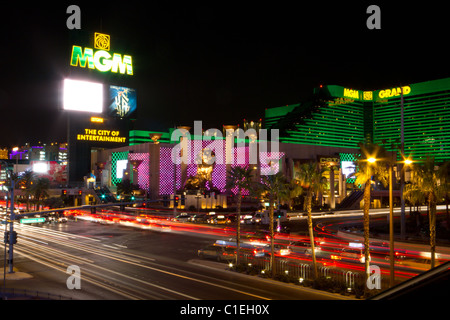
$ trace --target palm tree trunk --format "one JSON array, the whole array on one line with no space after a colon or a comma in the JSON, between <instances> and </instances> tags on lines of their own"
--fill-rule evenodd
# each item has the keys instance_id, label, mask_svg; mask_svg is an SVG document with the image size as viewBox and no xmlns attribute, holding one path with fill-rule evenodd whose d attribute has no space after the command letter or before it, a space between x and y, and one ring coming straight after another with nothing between
<instances>
[{"instance_id":1,"label":"palm tree trunk","mask_svg":"<svg viewBox=\"0 0 450 320\"><path fill-rule=\"evenodd\" d=\"M317 279L317 268L315 252L314 241L313 227L311 211L312 211L312 194L309 190L308 192L306 201L307 201L306 207L307 206L308 223L308 227L310 239L311 248L313 265L313 275L314 279Z\"/></svg>"},{"instance_id":2,"label":"palm tree trunk","mask_svg":"<svg viewBox=\"0 0 450 320\"><path fill-rule=\"evenodd\" d=\"M429 198L429 202L430 210L429 217L430 239L430 244L431 264L431 268L435 268L435 261L436 239L436 203L434 199L434 197L432 193L430 193Z\"/></svg>"},{"instance_id":3,"label":"palm tree trunk","mask_svg":"<svg viewBox=\"0 0 450 320\"><path fill-rule=\"evenodd\" d=\"M270 260L271 270L271 275L273 279L275 275L275 267L274 246L274 211L273 207L274 203L274 199L273 195L270 195L269 202L269 228L271 240L271 256Z\"/></svg>"},{"instance_id":4,"label":"palm tree trunk","mask_svg":"<svg viewBox=\"0 0 450 320\"><path fill-rule=\"evenodd\" d=\"M367 279L368 279L370 275L369 266L369 223L370 195L371 181L369 178L365 184L364 193L364 206L363 210L364 214L363 222L364 236L364 245L365 267L365 272L366 276L365 279L365 283L367 283Z\"/></svg>"},{"instance_id":5,"label":"palm tree trunk","mask_svg":"<svg viewBox=\"0 0 450 320\"><path fill-rule=\"evenodd\" d=\"M240 265L239 264L240 250L240 216L241 210L242 194L242 190L240 187L238 191L237 212L237 218L236 237L236 247L237 245L236 254L236 266Z\"/></svg>"}]
</instances>

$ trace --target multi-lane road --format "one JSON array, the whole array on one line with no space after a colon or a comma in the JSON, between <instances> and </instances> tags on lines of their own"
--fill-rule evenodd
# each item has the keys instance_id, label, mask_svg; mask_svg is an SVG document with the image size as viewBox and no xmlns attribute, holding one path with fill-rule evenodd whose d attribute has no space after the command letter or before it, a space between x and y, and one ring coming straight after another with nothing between
<instances>
[{"instance_id":1,"label":"multi-lane road","mask_svg":"<svg viewBox=\"0 0 450 320\"><path fill-rule=\"evenodd\" d=\"M15 229L18 233L18 242L15 246L14 265L20 272L31 277L18 281L11 280L11 275L7 276L6 287L39 291L76 299L163 300L217 300L274 299L278 300L295 299L345 299L346 297L289 284L244 275L226 270L226 265L212 261L200 260L197 255L197 250L211 244L219 238L227 238L234 236L235 231L228 227L215 227L199 224L172 222L165 219L140 218L117 214L94 215L84 212L76 221L72 220L66 223L37 225L15 224ZM323 237L317 239L322 247L318 253L319 261L332 262L336 268L347 268L363 272L363 265L356 257L355 261L335 260L340 255L342 243L333 241L333 230L327 227L336 224L340 220L347 221L351 217L334 218L331 225L324 216L318 226L317 232ZM423 271L401 265L396 267L396 278L401 281ZM67 284L68 279L73 283L79 279L68 274L68 267L80 271L79 288L70 289ZM384 275L389 273L388 262L382 257L373 256L371 260L380 266ZM311 260L307 254L292 252L289 259ZM293 224L301 229L303 222L301 218ZM408 252L415 252L418 246L413 246ZM387 251L386 245L382 250Z\"/></svg>"},{"instance_id":2,"label":"multi-lane road","mask_svg":"<svg viewBox=\"0 0 450 320\"><path fill-rule=\"evenodd\" d=\"M236 300L259 299L263 300L310 299L344 299L345 297L298 286L262 279L225 270L224 265L209 261L199 261L196 250L211 243L216 239L214 235L195 233L177 233L165 231L143 230L116 225L105 225L79 220L52 225L36 226L16 224L15 228L19 235L18 242L15 246L15 268L33 278L20 280L7 280L7 287L12 286L18 289L26 289L52 293L76 299L121 299L208 300ZM78 279L67 273L68 266L76 266L80 269L79 288L68 289L67 281L76 284Z\"/></svg>"}]
</instances>

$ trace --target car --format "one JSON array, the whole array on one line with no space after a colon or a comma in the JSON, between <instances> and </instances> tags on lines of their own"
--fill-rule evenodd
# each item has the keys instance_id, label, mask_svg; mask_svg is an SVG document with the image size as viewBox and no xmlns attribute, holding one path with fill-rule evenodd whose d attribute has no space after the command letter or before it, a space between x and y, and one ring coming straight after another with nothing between
<instances>
[{"instance_id":1,"label":"car","mask_svg":"<svg viewBox=\"0 0 450 320\"><path fill-rule=\"evenodd\" d=\"M204 214L194 214L196 215L191 215L188 219L189 222L193 222L202 223L207 221L208 217L208 215Z\"/></svg>"},{"instance_id":2,"label":"car","mask_svg":"<svg viewBox=\"0 0 450 320\"><path fill-rule=\"evenodd\" d=\"M190 214L186 213L180 213L182 214L178 215L174 218L173 217L173 221L185 222L189 221L188 220L191 216Z\"/></svg>"},{"instance_id":3,"label":"car","mask_svg":"<svg viewBox=\"0 0 450 320\"><path fill-rule=\"evenodd\" d=\"M263 247L256 247L253 251L254 256L257 257L266 256L270 256L271 254L271 246L272 245L268 244ZM274 255L284 256L292 254L291 253L291 251L289 247L285 245L279 244L274 244Z\"/></svg>"},{"instance_id":4,"label":"car","mask_svg":"<svg viewBox=\"0 0 450 320\"><path fill-rule=\"evenodd\" d=\"M260 224L262 223L263 215L262 213L258 212L254 214L251 220L252 223L255 224Z\"/></svg>"},{"instance_id":5,"label":"car","mask_svg":"<svg viewBox=\"0 0 450 320\"><path fill-rule=\"evenodd\" d=\"M253 215L251 214L241 214L240 219L240 223L243 224L251 224L253 223L252 218L253 220Z\"/></svg>"},{"instance_id":6,"label":"car","mask_svg":"<svg viewBox=\"0 0 450 320\"><path fill-rule=\"evenodd\" d=\"M213 216L207 220L208 223L213 224L227 224L231 223L231 221L227 216L223 215L216 215L218 216Z\"/></svg>"},{"instance_id":7,"label":"car","mask_svg":"<svg viewBox=\"0 0 450 320\"><path fill-rule=\"evenodd\" d=\"M198 250L198 256L203 259L207 258L216 260L220 262L224 261L229 262L234 260L236 256L236 252L235 248L213 244Z\"/></svg>"},{"instance_id":8,"label":"car","mask_svg":"<svg viewBox=\"0 0 450 320\"><path fill-rule=\"evenodd\" d=\"M286 256L284 255L289 255L291 254L291 250L290 250L289 246L278 244L274 244L274 253L277 255Z\"/></svg>"},{"instance_id":9,"label":"car","mask_svg":"<svg viewBox=\"0 0 450 320\"><path fill-rule=\"evenodd\" d=\"M331 254L330 258L334 260L341 260L349 262L354 262L365 263L365 257L364 248L349 247L345 247L339 252L334 253L336 254ZM371 257L369 253L369 261L371 261Z\"/></svg>"},{"instance_id":10,"label":"car","mask_svg":"<svg viewBox=\"0 0 450 320\"><path fill-rule=\"evenodd\" d=\"M310 241L294 241L289 244L289 248L292 252L297 253L307 254L311 254L311 245ZM319 247L315 246L315 250L319 249L317 248Z\"/></svg>"}]
</instances>

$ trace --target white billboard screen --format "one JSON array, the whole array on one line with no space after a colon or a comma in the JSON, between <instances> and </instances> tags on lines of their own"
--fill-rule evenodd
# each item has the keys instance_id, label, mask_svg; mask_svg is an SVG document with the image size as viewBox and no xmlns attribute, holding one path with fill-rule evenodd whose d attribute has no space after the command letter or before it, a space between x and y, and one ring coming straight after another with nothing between
<instances>
[{"instance_id":1,"label":"white billboard screen","mask_svg":"<svg viewBox=\"0 0 450 320\"><path fill-rule=\"evenodd\" d=\"M46 162L36 162L32 164L33 172L38 173L47 173L48 171L48 163Z\"/></svg>"},{"instance_id":2,"label":"white billboard screen","mask_svg":"<svg viewBox=\"0 0 450 320\"><path fill-rule=\"evenodd\" d=\"M63 99L63 109L66 110L82 111L96 113L102 113L103 109L103 85L100 83L96 83L84 81L66 79L64 80Z\"/></svg>"},{"instance_id":3,"label":"white billboard screen","mask_svg":"<svg viewBox=\"0 0 450 320\"><path fill-rule=\"evenodd\" d=\"M123 174L126 169L128 164L128 160L118 160L117 163L117 168L116 177L117 179L121 179L123 178Z\"/></svg>"}]
</instances>

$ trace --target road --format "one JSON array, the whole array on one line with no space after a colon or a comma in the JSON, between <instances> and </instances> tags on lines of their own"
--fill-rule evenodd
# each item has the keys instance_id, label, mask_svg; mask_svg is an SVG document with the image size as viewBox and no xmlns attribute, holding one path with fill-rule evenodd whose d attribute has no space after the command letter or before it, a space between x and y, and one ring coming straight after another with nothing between
<instances>
[{"instance_id":1,"label":"road","mask_svg":"<svg viewBox=\"0 0 450 320\"><path fill-rule=\"evenodd\" d=\"M216 239L213 235L191 233L187 234L162 231L143 230L116 225L105 225L81 220L51 225L37 226L16 224L15 228L18 233L18 243L15 247L15 267L34 278L17 281L7 280L7 287L13 285L18 288L50 292L75 299L140 300L226 300L269 299L284 300L292 299L301 300L344 299L341 296L288 284L256 278L217 268L217 263L203 261L199 263L196 251ZM66 281L71 276L66 273L67 267L76 265L80 268L80 281L81 289L68 289Z\"/></svg>"}]
</instances>

